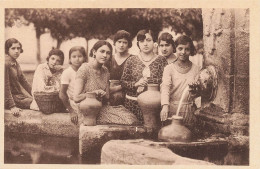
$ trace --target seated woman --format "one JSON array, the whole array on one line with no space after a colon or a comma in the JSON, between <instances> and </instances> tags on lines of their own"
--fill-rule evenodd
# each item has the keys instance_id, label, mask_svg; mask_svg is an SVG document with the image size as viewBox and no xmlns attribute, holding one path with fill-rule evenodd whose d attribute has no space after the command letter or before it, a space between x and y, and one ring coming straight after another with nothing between
<instances>
[{"instance_id":1,"label":"seated woman","mask_svg":"<svg viewBox=\"0 0 260 169\"><path fill-rule=\"evenodd\" d=\"M175 48L175 44L173 38L173 37L170 33L166 32L163 33L159 36L158 41L159 49L162 55L163 56L165 57L168 63L169 64L176 61L177 59L177 57L173 54L176 52Z\"/></svg>"},{"instance_id":2,"label":"seated woman","mask_svg":"<svg viewBox=\"0 0 260 169\"><path fill-rule=\"evenodd\" d=\"M66 108L70 113L71 117L71 121L75 124L79 123L78 122L78 107L75 103L73 99L73 95L75 82L76 73L79 68L87 59L86 53L84 47L80 46L74 46L76 47L72 47L69 52L69 62L70 66L65 70L63 72L61 76L61 88L59 94L59 96Z\"/></svg>"},{"instance_id":3,"label":"seated woman","mask_svg":"<svg viewBox=\"0 0 260 169\"><path fill-rule=\"evenodd\" d=\"M21 69L19 64L16 60L20 55L20 53L23 53L22 44L16 39L13 38L6 40L5 45L5 98L4 106L6 109L10 109L13 115L15 116L19 116L21 109L19 108L25 109L29 109L32 101L31 90L31 86L26 79Z\"/></svg>"},{"instance_id":4,"label":"seated woman","mask_svg":"<svg viewBox=\"0 0 260 169\"><path fill-rule=\"evenodd\" d=\"M195 55L195 48L192 41L189 37L183 35L179 37L175 40L176 48L176 53L178 60L166 66L163 73L163 79L161 87L161 101L162 109L160 114L161 118L161 121L165 121L177 113L179 103L184 92L184 98L181 107L179 111L179 115L183 117L186 123L191 120L192 116L192 108L195 95L191 92L188 91L189 85L194 84L195 78L198 74L200 69L194 64L189 60L190 55ZM186 94L185 92L186 89Z\"/></svg>"},{"instance_id":5,"label":"seated woman","mask_svg":"<svg viewBox=\"0 0 260 169\"><path fill-rule=\"evenodd\" d=\"M110 73L110 104L114 106L119 105L123 105L124 99L126 94L122 92L122 88L119 81L120 81L126 61L126 60L132 55L128 53L128 49L132 47L132 43L130 33L124 30L118 30L114 37L115 54L105 63L105 65L108 69ZM115 85L112 83L116 83Z\"/></svg>"},{"instance_id":6,"label":"seated woman","mask_svg":"<svg viewBox=\"0 0 260 169\"><path fill-rule=\"evenodd\" d=\"M48 57L46 58L47 62L42 64L38 65L34 74L32 88L32 94L35 92L39 92L43 91L48 92L59 91L60 89L60 78L63 71L62 64L63 66L64 58L64 54L61 50L57 49L52 49L49 53ZM33 101L30 106L30 109L37 110L39 110L39 108L34 98L33 97Z\"/></svg>"},{"instance_id":7,"label":"seated woman","mask_svg":"<svg viewBox=\"0 0 260 169\"><path fill-rule=\"evenodd\" d=\"M137 45L140 50L140 54L137 56L133 56L127 59L121 80L122 86L126 93L126 97L125 99L124 106L129 110L134 113L140 122L143 122L143 115L137 101L137 96L146 89L147 83L151 83L160 85L162 81L163 70L167 63L165 57L156 55L153 51L154 45L154 39L153 34L151 30L140 30L137 34Z\"/></svg>"},{"instance_id":8,"label":"seated woman","mask_svg":"<svg viewBox=\"0 0 260 169\"><path fill-rule=\"evenodd\" d=\"M90 56L94 58L94 60L88 63L83 63L81 67L77 70L74 91L74 102L79 103L80 114L88 115L88 112L87 106L83 105L87 103L83 101L87 98L88 92L94 92L98 100L102 101L103 105L100 112L98 116L97 123L100 124L132 124L137 121L135 117L130 113L121 108L122 111L118 111L117 107L113 108L112 106L106 106L110 103L108 102L109 98L109 79L110 75L108 69L104 65L106 61L108 61L112 54L112 45L108 42L103 40L99 40L99 41L95 43L92 49L91 48ZM85 125L95 125L96 121L90 124L87 119L86 122L84 120L83 123Z\"/></svg>"}]
</instances>

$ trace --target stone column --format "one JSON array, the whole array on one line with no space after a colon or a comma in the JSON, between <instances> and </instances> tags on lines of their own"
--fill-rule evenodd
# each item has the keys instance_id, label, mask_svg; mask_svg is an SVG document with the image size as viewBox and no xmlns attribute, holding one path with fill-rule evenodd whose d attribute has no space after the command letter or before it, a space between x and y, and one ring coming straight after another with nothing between
<instances>
[{"instance_id":1,"label":"stone column","mask_svg":"<svg viewBox=\"0 0 260 169\"><path fill-rule=\"evenodd\" d=\"M223 109L224 112L232 112L249 114L249 9L204 9L202 9L203 25L204 36L203 34L205 56L204 54L204 66L213 65L217 68L218 74L218 88L216 98L211 102ZM203 100L205 106L207 101Z\"/></svg>"}]
</instances>

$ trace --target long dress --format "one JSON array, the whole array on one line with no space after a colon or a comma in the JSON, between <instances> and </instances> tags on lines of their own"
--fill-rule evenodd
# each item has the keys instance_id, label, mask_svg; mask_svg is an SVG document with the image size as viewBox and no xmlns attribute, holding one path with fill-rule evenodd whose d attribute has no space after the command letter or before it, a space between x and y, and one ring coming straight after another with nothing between
<instances>
[{"instance_id":1,"label":"long dress","mask_svg":"<svg viewBox=\"0 0 260 169\"><path fill-rule=\"evenodd\" d=\"M129 57L124 60L124 62L119 65L115 59L114 55L110 60L105 63L105 65L108 69L110 73L110 80L116 80L120 81L120 80L122 76L125 64L127 59L133 55L130 55ZM120 94L111 94L110 97L110 104L113 105L123 105L125 97L125 94L122 90ZM112 85L111 82L110 85ZM119 83L120 85L120 82Z\"/></svg>"},{"instance_id":2,"label":"long dress","mask_svg":"<svg viewBox=\"0 0 260 169\"><path fill-rule=\"evenodd\" d=\"M133 56L127 59L125 66L121 80L122 85L123 89L126 93L126 98L124 104L125 107L135 114L140 121L143 122L143 115L137 101L137 96L141 93L137 93L137 89L134 85L136 82L140 80L143 76L143 71L145 70L149 70L150 77L148 77L148 83L153 84L161 84L162 80L163 71L164 67L168 64L164 56L157 56L148 63L144 63L141 59L140 56ZM146 89L145 87L144 92Z\"/></svg>"},{"instance_id":3,"label":"long dress","mask_svg":"<svg viewBox=\"0 0 260 169\"><path fill-rule=\"evenodd\" d=\"M54 73L52 73L49 67L47 62L39 65L38 66L34 74L32 86L32 94L35 92L48 92L59 91L60 89L60 81L61 75L63 71L62 67ZM30 106L30 109L37 110L39 110L39 108L33 96L33 101ZM52 86L52 87L50 90L49 87Z\"/></svg>"},{"instance_id":4,"label":"long dress","mask_svg":"<svg viewBox=\"0 0 260 169\"><path fill-rule=\"evenodd\" d=\"M163 75L161 89L161 105L169 105L169 110L168 117L175 115L178 108L178 105L181 99L181 97L184 91L188 86L188 84L192 83L199 72L199 67L192 63L192 66L190 70L186 73L180 73L177 68L175 63L171 63L165 67ZM184 96L184 97L181 108L180 107L179 115L183 116L186 121L187 121L191 120L186 118L190 118L189 114L192 110L193 101L191 97L189 97L189 92L187 92Z\"/></svg>"},{"instance_id":5,"label":"long dress","mask_svg":"<svg viewBox=\"0 0 260 169\"><path fill-rule=\"evenodd\" d=\"M26 79L17 61L13 59L8 55L6 55L5 58L5 102L4 106L6 109L10 109L15 106L21 108L27 109L29 108L32 101L31 90L31 86Z\"/></svg>"},{"instance_id":6,"label":"long dress","mask_svg":"<svg viewBox=\"0 0 260 169\"><path fill-rule=\"evenodd\" d=\"M83 80L84 84L84 86L83 93L90 92L101 89L101 90L106 91L108 87L109 89L109 79L110 75L108 69L104 66L102 66L101 70L101 74L97 74L96 72L89 63L83 63L79 69L78 70L76 75L76 79L79 78ZM113 106L103 105L97 118L97 124L120 124L131 125L136 124L139 122L138 121L134 115L122 106ZM104 97L108 97L109 96L104 96ZM110 94L106 93L106 95Z\"/></svg>"}]
</instances>

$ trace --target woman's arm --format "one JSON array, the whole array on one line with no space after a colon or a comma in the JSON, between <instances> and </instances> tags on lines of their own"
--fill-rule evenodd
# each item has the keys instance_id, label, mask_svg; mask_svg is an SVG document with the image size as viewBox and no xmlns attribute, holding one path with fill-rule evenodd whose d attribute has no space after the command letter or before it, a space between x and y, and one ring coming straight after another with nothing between
<instances>
[{"instance_id":1,"label":"woman's arm","mask_svg":"<svg viewBox=\"0 0 260 169\"><path fill-rule=\"evenodd\" d=\"M135 86L136 82L134 81L133 80L132 75L132 71L133 67L131 66L133 66L131 62L132 62L132 58L130 58L126 61L125 65L121 79L121 85L124 90L129 91L135 92L138 86Z\"/></svg>"},{"instance_id":2,"label":"woman's arm","mask_svg":"<svg viewBox=\"0 0 260 169\"><path fill-rule=\"evenodd\" d=\"M30 83L29 85L29 83L25 77L24 74L21 69L19 64L18 63L18 68L17 68L19 73L17 74L20 74L19 79L20 83L29 94L32 95L31 93L32 91L32 87Z\"/></svg>"},{"instance_id":3,"label":"woman's arm","mask_svg":"<svg viewBox=\"0 0 260 169\"><path fill-rule=\"evenodd\" d=\"M44 65L43 64L39 65L36 69L36 70L34 74L32 86L32 95L33 93L33 92L44 91L48 90L50 88L47 88L45 78Z\"/></svg>"},{"instance_id":4,"label":"woman's arm","mask_svg":"<svg viewBox=\"0 0 260 169\"><path fill-rule=\"evenodd\" d=\"M86 96L83 92L82 94L84 87L84 80L79 78L76 78L75 82L74 91L74 96L73 101L74 99L75 103L79 103L80 102L86 98Z\"/></svg>"},{"instance_id":5,"label":"woman's arm","mask_svg":"<svg viewBox=\"0 0 260 169\"><path fill-rule=\"evenodd\" d=\"M67 110L68 108L69 112L73 112L74 111L70 104L68 94L67 96L68 84L61 84L60 92L59 93L59 97L62 101L64 105L66 108Z\"/></svg>"}]
</instances>

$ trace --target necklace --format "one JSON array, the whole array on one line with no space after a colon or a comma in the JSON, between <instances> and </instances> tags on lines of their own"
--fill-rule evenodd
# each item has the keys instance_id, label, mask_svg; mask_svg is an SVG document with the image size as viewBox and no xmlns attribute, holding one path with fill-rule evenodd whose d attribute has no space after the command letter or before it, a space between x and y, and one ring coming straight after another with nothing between
<instances>
[{"instance_id":1,"label":"necklace","mask_svg":"<svg viewBox=\"0 0 260 169\"><path fill-rule=\"evenodd\" d=\"M141 54L140 54L142 61L146 62L150 62L154 57L154 56L153 54L153 58L152 56L149 60L144 60Z\"/></svg>"},{"instance_id":2,"label":"necklace","mask_svg":"<svg viewBox=\"0 0 260 169\"><path fill-rule=\"evenodd\" d=\"M188 63L188 64L184 66L180 64L178 64L178 67L182 69L186 69L190 67L191 66L191 62Z\"/></svg>"}]
</instances>

